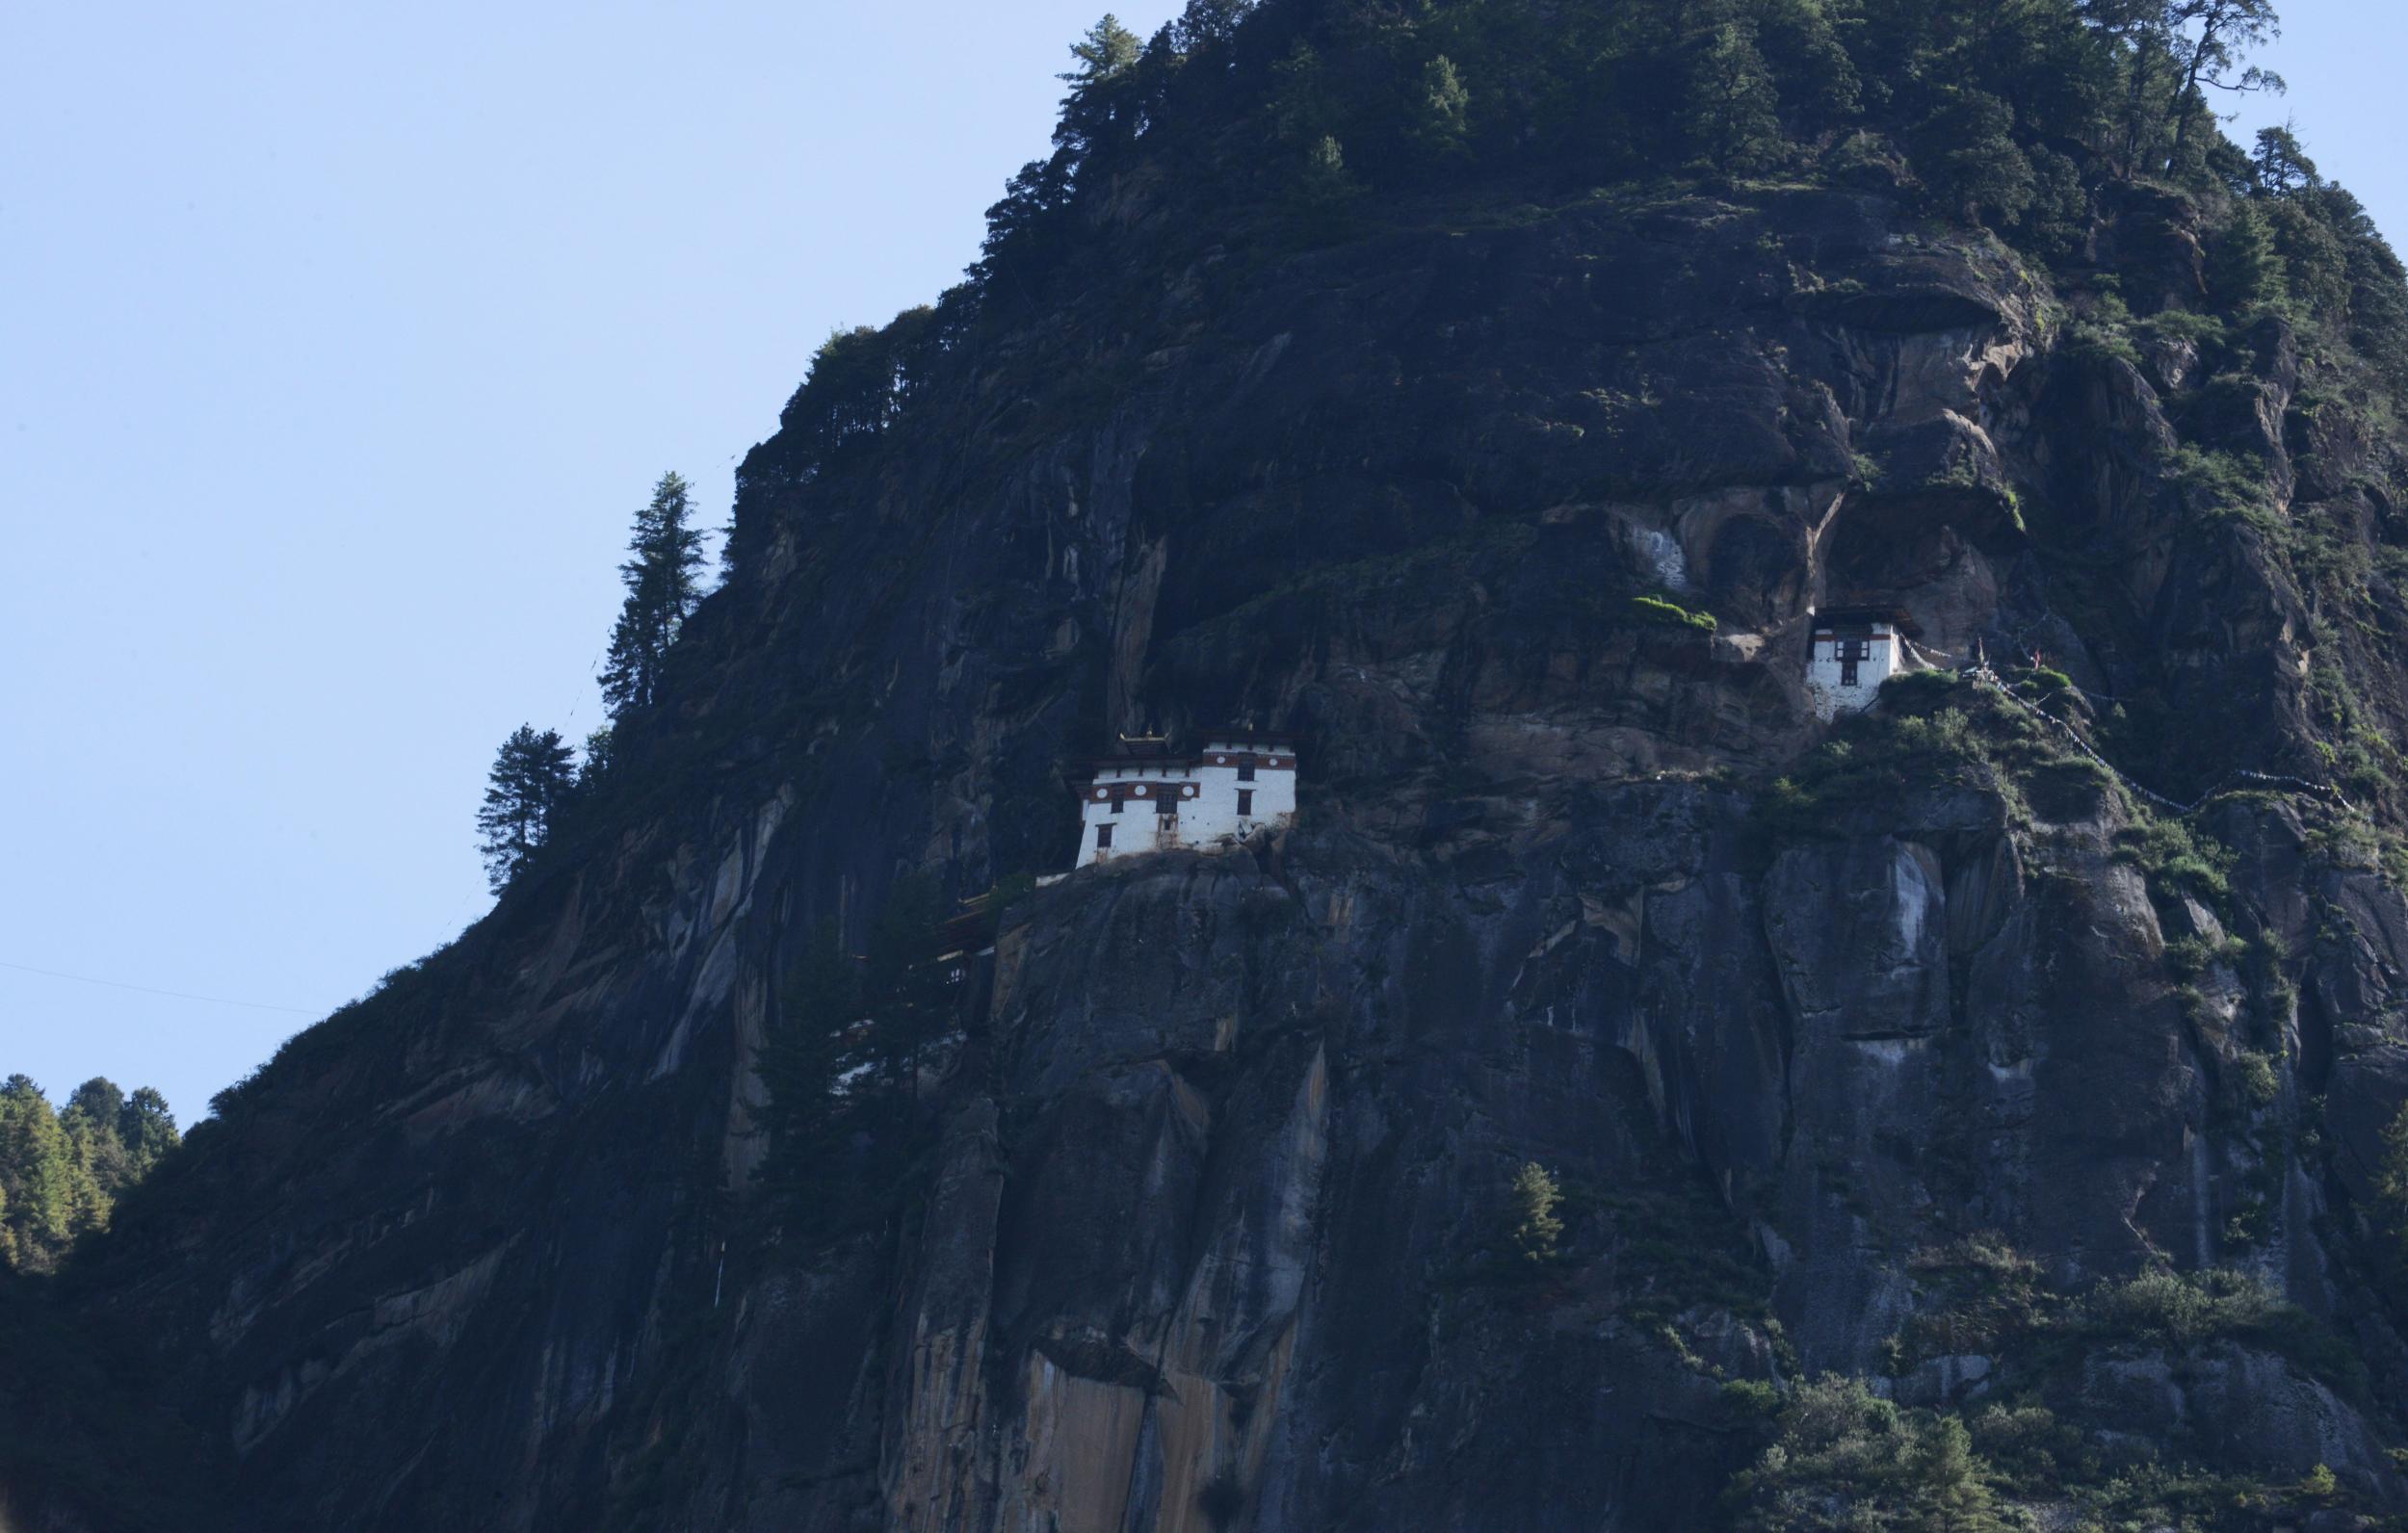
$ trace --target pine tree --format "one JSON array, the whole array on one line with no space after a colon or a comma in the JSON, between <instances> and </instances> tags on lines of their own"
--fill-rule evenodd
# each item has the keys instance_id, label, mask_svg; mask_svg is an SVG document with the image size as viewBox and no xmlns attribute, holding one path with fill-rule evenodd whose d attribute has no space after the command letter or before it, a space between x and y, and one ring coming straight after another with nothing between
<instances>
[{"instance_id":1,"label":"pine tree","mask_svg":"<svg viewBox=\"0 0 2408 1533\"><path fill-rule=\"evenodd\" d=\"M1741 173L1768 167L1780 158L1784 143L1778 117L1779 96L1771 74L1758 48L1755 28L1743 22L1727 22L1707 33L1690 70L1684 126L1702 160L1714 169Z\"/></svg>"},{"instance_id":2,"label":"pine tree","mask_svg":"<svg viewBox=\"0 0 2408 1533\"><path fill-rule=\"evenodd\" d=\"M1778 82L1783 106L1806 138L1836 127L1861 112L1864 87L1856 67L1819 0L1770 0L1758 11L1758 46Z\"/></svg>"},{"instance_id":3,"label":"pine tree","mask_svg":"<svg viewBox=\"0 0 2408 1533\"><path fill-rule=\"evenodd\" d=\"M1951 1414L1939 1416L1917 1438L1909 1462L1922 1516L1921 1526L1934 1533L1981 1533L2002 1526L1994 1518L1991 1493L1981 1477L1981 1464L1973 1451L1969 1433L1961 1417Z\"/></svg>"},{"instance_id":4,"label":"pine tree","mask_svg":"<svg viewBox=\"0 0 2408 1533\"><path fill-rule=\"evenodd\" d=\"M159 1092L145 1086L128 1098L112 1081L97 1077L80 1085L56 1111L39 1086L24 1075L14 1075L0 1086L0 1266L43 1272L55 1267L77 1238L107 1226L118 1199L178 1142L171 1115Z\"/></svg>"},{"instance_id":5,"label":"pine tree","mask_svg":"<svg viewBox=\"0 0 2408 1533\"><path fill-rule=\"evenodd\" d=\"M2206 274L2211 297L2220 308L2245 314L2264 305L2280 301L2288 293L2284 260L2267 221L2254 205L2245 202L2237 207L2231 223L2216 240L2210 252Z\"/></svg>"},{"instance_id":6,"label":"pine tree","mask_svg":"<svg viewBox=\"0 0 2408 1533\"><path fill-rule=\"evenodd\" d=\"M2281 94L2287 86L2280 75L2257 65L2240 66L2244 52L2281 38L2280 18L2271 0L2167 0L2166 30L2183 55L2184 77L2176 101L2173 143L2166 162L2169 169L2183 164L2186 144L2203 117L2211 117L2203 88L2210 87L2236 93L2265 91Z\"/></svg>"},{"instance_id":7,"label":"pine tree","mask_svg":"<svg viewBox=\"0 0 2408 1533\"><path fill-rule=\"evenodd\" d=\"M1057 77L1082 90L1111 79L1136 64L1141 53L1140 40L1109 12L1070 47L1079 67Z\"/></svg>"},{"instance_id":8,"label":"pine tree","mask_svg":"<svg viewBox=\"0 0 2408 1533\"><path fill-rule=\"evenodd\" d=\"M660 677L667 653L701 596L702 533L690 526L690 485L672 471L658 481L651 503L637 514L628 547L631 558L619 567L627 594L613 633L600 685L615 717L634 708L648 708L657 701Z\"/></svg>"},{"instance_id":9,"label":"pine tree","mask_svg":"<svg viewBox=\"0 0 2408 1533\"><path fill-rule=\"evenodd\" d=\"M2321 179L2316 165L2306 154L2290 122L2281 126L2264 127L2258 132L2252 163L2258 186L2268 195L2279 197L2321 186Z\"/></svg>"},{"instance_id":10,"label":"pine tree","mask_svg":"<svg viewBox=\"0 0 2408 1533\"><path fill-rule=\"evenodd\" d=\"M94 1078L76 1088L60 1113L60 1122L76 1172L71 1220L76 1235L105 1226L116 1193L139 1177L118 1127L126 1103L122 1091L104 1078Z\"/></svg>"},{"instance_id":11,"label":"pine tree","mask_svg":"<svg viewBox=\"0 0 2408 1533\"><path fill-rule=\"evenodd\" d=\"M1562 1196L1554 1176L1535 1161L1525 1163L1516 1173L1508 1197L1509 1237L1516 1251L1530 1263L1544 1264L1557 1260L1563 1224L1556 1209Z\"/></svg>"},{"instance_id":12,"label":"pine tree","mask_svg":"<svg viewBox=\"0 0 2408 1533\"><path fill-rule=\"evenodd\" d=\"M754 1069L767 1097L755 1119L770 1144L755 1176L780 1213L806 1223L827 1212L831 1194L843 1183L848 1098L843 1085L857 1047L851 1034L861 1013L860 977L855 962L843 952L836 927L830 922L812 931L792 975L779 993L776 1024L760 1051Z\"/></svg>"},{"instance_id":13,"label":"pine tree","mask_svg":"<svg viewBox=\"0 0 2408 1533\"><path fill-rule=\"evenodd\" d=\"M878 1074L905 1099L915 1095L920 1052L940 1034L950 1019L953 995L938 966L930 961L936 954L933 943L944 910L936 879L922 872L899 878L889 892L869 935L864 974L873 1052Z\"/></svg>"},{"instance_id":14,"label":"pine tree","mask_svg":"<svg viewBox=\"0 0 2408 1533\"><path fill-rule=\"evenodd\" d=\"M1296 175L1294 194L1297 206L1308 212L1326 216L1345 206L1354 195L1358 188L1346 164L1343 146L1334 136L1324 135L1307 146Z\"/></svg>"},{"instance_id":15,"label":"pine tree","mask_svg":"<svg viewBox=\"0 0 2408 1533\"><path fill-rule=\"evenodd\" d=\"M521 725L499 749L477 822L490 887L498 894L529 857L548 838L554 815L571 786L571 752L556 731L536 732L531 725Z\"/></svg>"},{"instance_id":16,"label":"pine tree","mask_svg":"<svg viewBox=\"0 0 2408 1533\"><path fill-rule=\"evenodd\" d=\"M90 1202L81 1184L89 1180L79 1167L59 1118L39 1085L24 1074L14 1074L0 1085L0 1201L5 1203L5 1219L0 1221L0 1260L22 1269L48 1270L77 1233L79 1211Z\"/></svg>"},{"instance_id":17,"label":"pine tree","mask_svg":"<svg viewBox=\"0 0 2408 1533\"><path fill-rule=\"evenodd\" d=\"M1139 39L1109 13L1070 47L1078 66L1057 77L1072 87L1062 101L1054 139L1059 151L1082 162L1134 139L1138 117L1131 84L1143 48Z\"/></svg>"},{"instance_id":18,"label":"pine tree","mask_svg":"<svg viewBox=\"0 0 2408 1533\"><path fill-rule=\"evenodd\" d=\"M2383 1129L2380 1139L2384 1151L2374 1177L2376 1245L2382 1266L2397 1291L2408 1294L2408 1104L2404 1104Z\"/></svg>"},{"instance_id":19,"label":"pine tree","mask_svg":"<svg viewBox=\"0 0 2408 1533\"><path fill-rule=\"evenodd\" d=\"M1270 66L1272 84L1268 117L1278 140L1300 146L1311 144L1326 132L1330 117L1330 102L1323 65L1318 53L1307 41L1298 39L1286 54Z\"/></svg>"},{"instance_id":20,"label":"pine tree","mask_svg":"<svg viewBox=\"0 0 2408 1533\"><path fill-rule=\"evenodd\" d=\"M135 1178L144 1176L182 1141L172 1113L164 1096L154 1088L144 1085L130 1095L118 1114L117 1135L125 1148Z\"/></svg>"},{"instance_id":21,"label":"pine tree","mask_svg":"<svg viewBox=\"0 0 2408 1533\"><path fill-rule=\"evenodd\" d=\"M905 1172L924 1141L916 1086L924 1050L947 1029L956 996L934 951L943 907L938 883L924 873L899 878L871 924L865 955L859 961L843 953L834 926L815 930L779 996L778 1021L754 1067L768 1099L756 1118L771 1144L756 1177L775 1216L793 1228L824 1234L888 1208L895 1180Z\"/></svg>"},{"instance_id":22,"label":"pine tree","mask_svg":"<svg viewBox=\"0 0 2408 1533\"><path fill-rule=\"evenodd\" d=\"M1469 92L1453 62L1441 53L1424 66L1412 103L1409 134L1426 159L1437 161L1458 160L1467 157Z\"/></svg>"},{"instance_id":23,"label":"pine tree","mask_svg":"<svg viewBox=\"0 0 2408 1533\"><path fill-rule=\"evenodd\" d=\"M603 725L590 732L584 744L575 781L575 792L580 794L590 793L608 777L615 760L615 732L611 725Z\"/></svg>"},{"instance_id":24,"label":"pine tree","mask_svg":"<svg viewBox=\"0 0 2408 1533\"><path fill-rule=\"evenodd\" d=\"M2115 110L2122 122L2116 161L2118 172L2127 178L2138 172L2147 147L2158 141L2162 122L2158 108L2178 65L2165 0L2093 0L2089 13L2095 23L2119 42L2124 75L2123 101Z\"/></svg>"},{"instance_id":25,"label":"pine tree","mask_svg":"<svg viewBox=\"0 0 2408 1533\"><path fill-rule=\"evenodd\" d=\"M2005 101L1979 90L1951 88L1941 92L1941 104L1920 130L1918 138L1926 147L1925 180L1952 211L1972 220L1988 211L2011 221L2019 219L2034 198L2034 167L2013 138L2014 112Z\"/></svg>"},{"instance_id":26,"label":"pine tree","mask_svg":"<svg viewBox=\"0 0 2408 1533\"><path fill-rule=\"evenodd\" d=\"M2282 280L2270 300L2289 299L2302 305L2307 313L2320 320L2343 321L2352 306L2351 252L2327 213L2328 197L2322 193L2300 191L2289 195L2252 197L2244 206L2263 220L2281 268Z\"/></svg>"},{"instance_id":27,"label":"pine tree","mask_svg":"<svg viewBox=\"0 0 2408 1533\"><path fill-rule=\"evenodd\" d=\"M106 1078L95 1077L80 1085L70 1095L61 1115L77 1114L114 1132L115 1124L126 1105L124 1092Z\"/></svg>"},{"instance_id":28,"label":"pine tree","mask_svg":"<svg viewBox=\"0 0 2408 1533\"><path fill-rule=\"evenodd\" d=\"M1171 26L1172 40L1179 53L1190 54L1228 41L1234 36L1239 24L1252 8L1252 0L1188 0L1181 15Z\"/></svg>"}]
</instances>

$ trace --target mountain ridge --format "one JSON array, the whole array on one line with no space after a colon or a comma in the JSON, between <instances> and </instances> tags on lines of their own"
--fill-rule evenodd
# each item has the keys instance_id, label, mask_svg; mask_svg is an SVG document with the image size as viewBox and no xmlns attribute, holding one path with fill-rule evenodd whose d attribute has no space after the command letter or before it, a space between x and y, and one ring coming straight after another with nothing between
<instances>
[{"instance_id":1,"label":"mountain ridge","mask_svg":"<svg viewBox=\"0 0 2408 1533\"><path fill-rule=\"evenodd\" d=\"M2325 325L2232 277L2244 197L2104 177L2053 265L1937 207L1904 153L1823 127L1781 178L1728 169L1617 191L1489 199L1471 117L1463 152L1384 225L1363 188L1284 182L1209 240L1140 135L1019 187L975 292L831 345L742 476L732 577L671 652L667 705L623 730L613 782L463 940L302 1037L235 1092L62 1280L75 1322L142 1340L159 1397L216 1442L224 1505L255 1526L1789 1527L2162 1511L2238 1526L2408 1508L2391 1443L2408 1373L2387 1256L2387 1129L2408 1098L2395 734L2399 447L2379 377ZM964 896L1071 861L1067 762L1118 731L1248 716L1304 740L1297 825L1234 854L1159 853L1018 896L942 1035L893 1051L893 1091L851 1104L820 1205L765 1198L760 1059L820 1018L798 987L816 928L856 947L914 870ZM1869 714L1824 729L1801 684L1806 612L1872 591L1912 611L1932 651L1994 667L1908 678ZM1334 10L1295 4L1193 20L1181 69L1231 50L1204 98L1263 81L1357 65ZM1561 1245L1525 1270L1501 1243L1514 1173L1534 1163L1561 1182ZM2223 793L2185 819L2124 791L2073 742L2185 800L2245 768L2341 790ZM1040 281L1015 218L1032 211L1103 232ZM1128 259L1120 286L1049 307L1089 262ZM1306 176L1343 112L1285 143ZM1478 104L1491 76L1468 48L1456 82Z\"/></svg>"}]
</instances>

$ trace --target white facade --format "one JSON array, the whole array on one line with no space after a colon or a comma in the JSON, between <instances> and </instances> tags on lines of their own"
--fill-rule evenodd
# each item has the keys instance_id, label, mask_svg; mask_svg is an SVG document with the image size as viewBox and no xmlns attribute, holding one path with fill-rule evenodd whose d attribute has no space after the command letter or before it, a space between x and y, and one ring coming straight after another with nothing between
<instances>
[{"instance_id":1,"label":"white facade","mask_svg":"<svg viewBox=\"0 0 2408 1533\"><path fill-rule=\"evenodd\" d=\"M1817 715L1827 722L1843 713L1860 712L1871 705L1886 678L1908 667L1905 639L1893 622L1876 618L1854 620L1844 614L1813 619L1806 686Z\"/></svg>"},{"instance_id":2,"label":"white facade","mask_svg":"<svg viewBox=\"0 0 2408 1533\"><path fill-rule=\"evenodd\" d=\"M1081 787L1082 831L1077 868L1112 858L1180 846L1209 849L1238 844L1260 828L1288 821L1296 810L1296 757L1285 740L1224 734L1210 737L1199 754L1115 758L1097 763L1092 777Z\"/></svg>"}]
</instances>

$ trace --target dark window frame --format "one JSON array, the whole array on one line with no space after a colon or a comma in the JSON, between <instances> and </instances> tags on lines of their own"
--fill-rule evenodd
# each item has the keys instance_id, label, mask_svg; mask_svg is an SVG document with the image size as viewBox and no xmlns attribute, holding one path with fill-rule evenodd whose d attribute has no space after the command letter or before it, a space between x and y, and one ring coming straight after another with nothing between
<instances>
[{"instance_id":1,"label":"dark window frame","mask_svg":"<svg viewBox=\"0 0 2408 1533\"><path fill-rule=\"evenodd\" d=\"M1852 688L1860 685L1859 667L1871 660L1872 637L1868 633L1859 634L1843 632L1835 637L1834 656L1841 668L1841 686Z\"/></svg>"}]
</instances>

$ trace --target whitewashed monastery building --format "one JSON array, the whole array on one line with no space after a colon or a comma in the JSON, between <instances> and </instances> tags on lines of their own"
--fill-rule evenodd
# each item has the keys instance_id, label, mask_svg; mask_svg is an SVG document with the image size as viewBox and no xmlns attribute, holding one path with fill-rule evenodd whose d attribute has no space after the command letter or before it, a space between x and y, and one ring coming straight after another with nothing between
<instances>
[{"instance_id":1,"label":"whitewashed monastery building","mask_svg":"<svg viewBox=\"0 0 2408 1533\"><path fill-rule=\"evenodd\" d=\"M1082 838L1076 867L1117 857L1182 846L1206 849L1239 844L1259 829L1290 821L1296 811L1296 760L1291 737L1225 729L1206 735L1201 752L1172 753L1161 737L1122 738L1120 753L1091 762L1092 773L1078 789L1082 803Z\"/></svg>"},{"instance_id":2,"label":"whitewashed monastery building","mask_svg":"<svg viewBox=\"0 0 2408 1533\"><path fill-rule=\"evenodd\" d=\"M1900 671L1920 667L1909 640L1920 630L1902 613L1891 609L1837 608L1812 614L1806 686L1818 716L1828 722L1842 713L1859 712L1871 705L1884 681Z\"/></svg>"}]
</instances>

